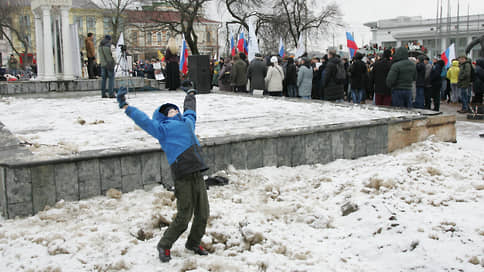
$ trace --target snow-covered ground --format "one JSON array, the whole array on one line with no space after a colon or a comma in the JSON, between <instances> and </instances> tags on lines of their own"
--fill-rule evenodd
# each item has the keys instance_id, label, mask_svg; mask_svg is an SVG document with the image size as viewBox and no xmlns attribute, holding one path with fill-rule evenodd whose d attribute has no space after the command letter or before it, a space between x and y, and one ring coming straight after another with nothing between
<instances>
[{"instance_id":1,"label":"snow-covered ground","mask_svg":"<svg viewBox=\"0 0 484 272\"><path fill-rule=\"evenodd\" d=\"M32 152L38 156L49 157L72 154L82 151L115 148L126 148L159 147L158 142L138 127L119 109L115 99L104 99L92 94L75 97L50 98L0 97L0 121L23 142L27 143ZM392 112L353 106L340 106L331 104L309 103L300 103L287 100L264 98L257 98L217 94L197 95L197 133L201 139L209 137L245 134L255 134L264 132L315 126L353 121L368 120L410 115L406 112ZM141 92L129 94L128 103L137 107L145 112L151 117L154 110L163 103L168 102L183 106L184 92L178 92Z\"/></svg>"},{"instance_id":2,"label":"snow-covered ground","mask_svg":"<svg viewBox=\"0 0 484 272\"><path fill-rule=\"evenodd\" d=\"M172 194L159 186L148 192L139 191L123 194L118 198L116 194L75 202L59 202L56 206L29 218L9 220L0 219L0 271L284 271L484 271L484 140L477 135L484 132L484 123L457 122L457 143L435 142L432 138L389 154L376 155L353 160L339 160L323 165L308 165L297 167L269 167L252 170L239 170L230 168L224 173L230 178L230 184L222 187L211 187L209 191L211 214L203 244L212 253L208 256L196 256L184 249L186 233L173 245L171 262L163 264L158 260L155 246L166 227L159 227L163 219L171 220L177 205ZM358 206L358 210L344 217L340 208L348 202ZM135 239L142 231L146 240ZM104 107L115 107L109 103Z\"/></svg>"}]
</instances>

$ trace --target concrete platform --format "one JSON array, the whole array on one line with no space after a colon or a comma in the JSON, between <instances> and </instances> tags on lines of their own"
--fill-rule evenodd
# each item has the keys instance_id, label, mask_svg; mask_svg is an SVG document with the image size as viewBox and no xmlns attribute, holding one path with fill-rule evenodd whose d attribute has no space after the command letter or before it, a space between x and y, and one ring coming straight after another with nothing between
<instances>
[{"instance_id":1,"label":"concrete platform","mask_svg":"<svg viewBox=\"0 0 484 272\"><path fill-rule=\"evenodd\" d=\"M48 206L52 206L61 199L74 201L104 194L109 188L115 188L125 192L141 189L149 189L160 184L170 188L173 183L168 163L162 150L158 148L131 150L102 150L83 152L73 157L45 160L40 160L19 144L19 140L0 124L0 203L3 215L7 218L32 215ZM256 135L241 135L205 138L201 142L206 162L210 168L206 175L225 169L229 164L239 169L251 169L268 166L294 166L306 164L327 163L337 159L353 159L374 154L387 153L425 139L432 134L438 140L452 142L456 142L456 132L455 128L456 116L424 111L422 115L410 115L402 117L307 127L298 129L263 133ZM391 107L383 110L394 111Z\"/></svg>"},{"instance_id":2,"label":"concrete platform","mask_svg":"<svg viewBox=\"0 0 484 272\"><path fill-rule=\"evenodd\" d=\"M100 91L101 85L101 78L96 79L84 79L68 81L58 80L60 81L24 81L4 82L0 82L0 95L29 94L39 93L60 92L89 91ZM154 80L136 77L131 77L127 78L115 78L115 89L119 88L119 86L129 84L130 88L143 88L148 87L158 89L164 89L164 84Z\"/></svg>"}]
</instances>

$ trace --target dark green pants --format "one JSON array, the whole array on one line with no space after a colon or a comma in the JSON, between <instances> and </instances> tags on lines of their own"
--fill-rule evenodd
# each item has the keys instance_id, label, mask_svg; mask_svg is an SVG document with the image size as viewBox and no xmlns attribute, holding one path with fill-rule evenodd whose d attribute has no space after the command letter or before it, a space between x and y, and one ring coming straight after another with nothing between
<instances>
[{"instance_id":1,"label":"dark green pants","mask_svg":"<svg viewBox=\"0 0 484 272\"><path fill-rule=\"evenodd\" d=\"M183 177L175 181L175 194L177 201L177 214L174 220L170 225L159 242L159 246L165 249L170 249L174 243L187 228L192 215L194 216L191 229L186 244L187 247L199 246L203 235L204 235L209 215L209 206L205 182L201 173L200 172L196 172Z\"/></svg>"}]
</instances>

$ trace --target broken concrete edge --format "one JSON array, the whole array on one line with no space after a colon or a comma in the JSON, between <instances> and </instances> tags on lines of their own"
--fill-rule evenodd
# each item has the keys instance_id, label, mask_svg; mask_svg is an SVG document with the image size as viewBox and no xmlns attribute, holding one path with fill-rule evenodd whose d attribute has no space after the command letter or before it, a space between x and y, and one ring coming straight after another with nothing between
<instances>
[{"instance_id":1,"label":"broken concrete edge","mask_svg":"<svg viewBox=\"0 0 484 272\"><path fill-rule=\"evenodd\" d=\"M301 128L285 130L263 132L256 135L249 135L243 134L231 136L204 138L200 138L201 147L208 146L212 146L231 143L237 143L255 140L273 139L283 137L289 137L297 135L304 135L325 132L344 130L348 128L371 127L377 126L411 122L421 120L425 120L430 117L416 115L410 116L394 117L364 121L359 121L326 125L305 127ZM163 152L161 148L128 149L124 148L106 149L86 151L81 153L63 157L58 157L50 159L36 159L34 155L25 157L25 159L13 158L8 158L0 162L0 167L9 167L13 168L17 167L36 166L47 164L54 164L80 161L90 159L117 157L121 154L128 155L134 155L152 152ZM455 116L451 115L440 115L440 117L451 118L446 123L455 123Z\"/></svg>"}]
</instances>

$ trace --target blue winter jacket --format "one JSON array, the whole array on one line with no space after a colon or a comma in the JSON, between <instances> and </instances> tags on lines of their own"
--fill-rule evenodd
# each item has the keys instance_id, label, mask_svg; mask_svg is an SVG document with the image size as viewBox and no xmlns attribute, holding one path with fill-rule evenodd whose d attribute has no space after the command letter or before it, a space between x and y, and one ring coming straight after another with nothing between
<instances>
[{"instance_id":1,"label":"blue winter jacket","mask_svg":"<svg viewBox=\"0 0 484 272\"><path fill-rule=\"evenodd\" d=\"M195 107L195 97L192 95L186 95L184 106L185 110L183 114L179 113L175 116L170 118L159 112L160 106L155 110L151 119L143 112L132 106L128 106L125 112L136 124L152 136L158 140L162 148L165 153L175 179L197 171L203 171L208 169L201 158L200 144L194 133L195 129L196 116ZM177 105L173 105L177 110Z\"/></svg>"}]
</instances>

